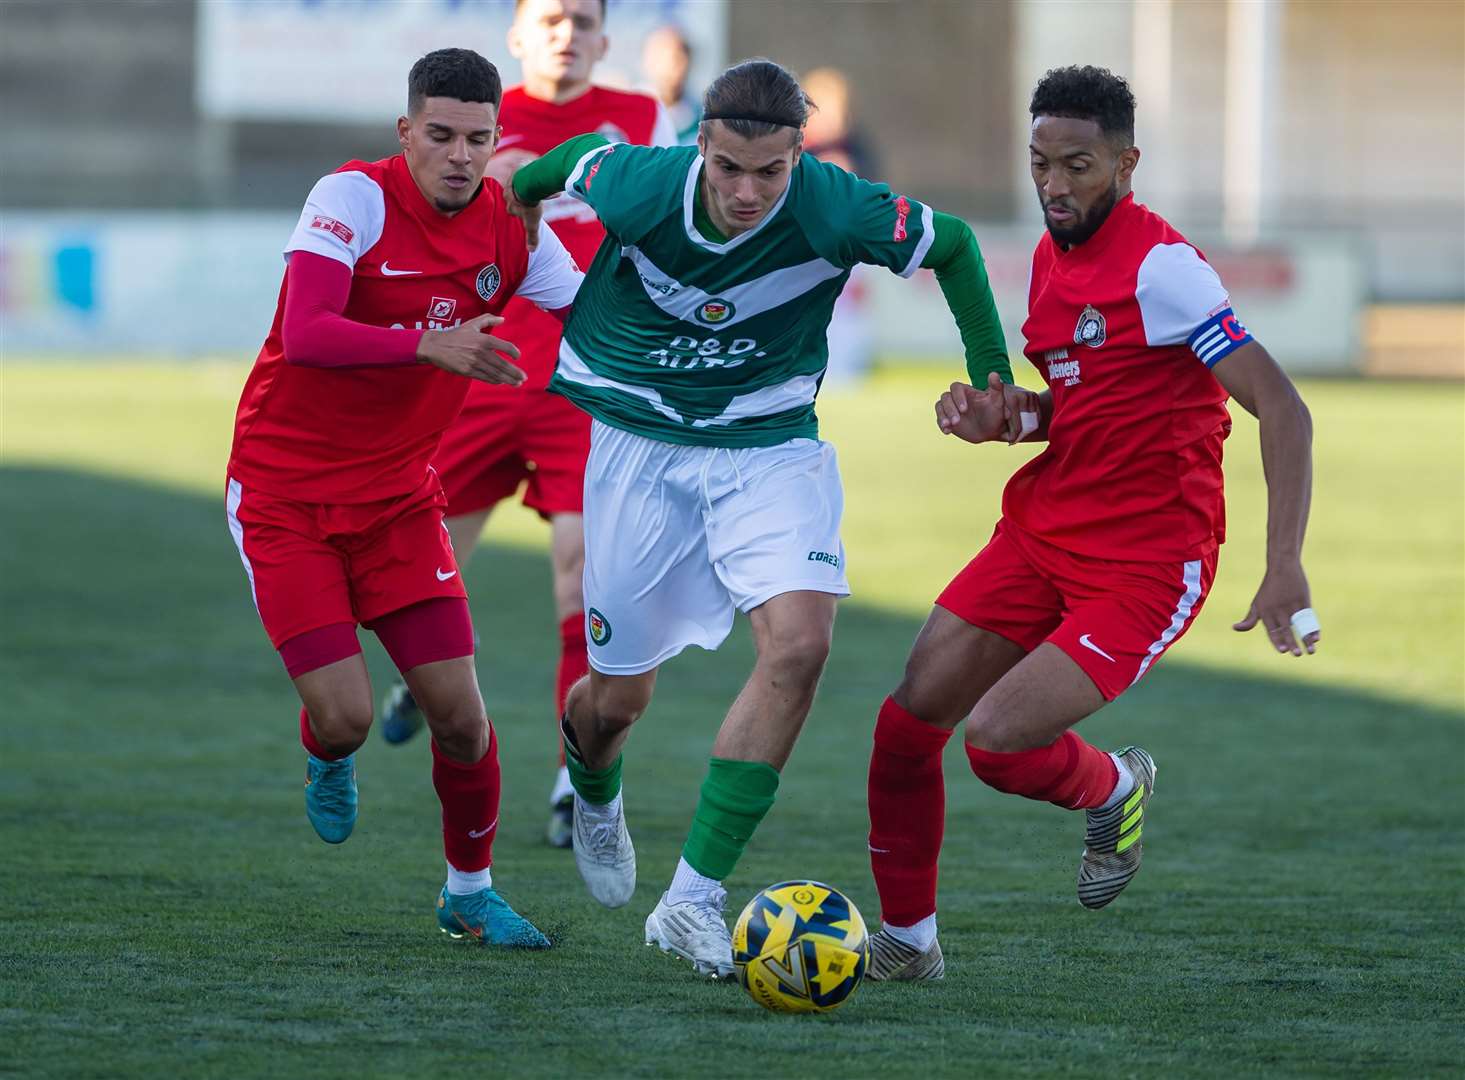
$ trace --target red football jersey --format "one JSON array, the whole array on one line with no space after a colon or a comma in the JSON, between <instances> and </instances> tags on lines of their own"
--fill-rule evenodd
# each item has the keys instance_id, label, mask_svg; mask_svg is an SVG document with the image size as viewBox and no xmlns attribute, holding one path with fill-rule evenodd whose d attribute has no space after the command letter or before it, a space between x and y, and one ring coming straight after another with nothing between
<instances>
[{"instance_id":1,"label":"red football jersey","mask_svg":"<svg viewBox=\"0 0 1465 1080\"><path fill-rule=\"evenodd\" d=\"M503 132L499 150L524 150L539 156L575 136L596 132L612 141L644 145L675 145L676 134L660 104L650 95L595 86L581 96L561 105L530 97L521 86L505 91L500 116ZM527 303L514 302L506 309L502 335L521 349L520 367L527 373L527 388L545 389L557 363L562 324ZM563 197L544 202L544 218L582 270L589 266L606 233L592 209L578 200Z\"/></svg>"},{"instance_id":2,"label":"red football jersey","mask_svg":"<svg viewBox=\"0 0 1465 1080\"><path fill-rule=\"evenodd\" d=\"M499 313L516 294L551 311L571 304L581 276L553 236L529 254L521 222L505 213L502 188L486 179L473 203L451 218L437 211L418 190L402 155L376 162L351 161L316 184L284 252L307 251L337 260L353 270L345 319L388 328L445 330L486 312ZM396 367L320 368L287 363L281 334L289 277L282 283L273 325L246 383L238 409L229 472L247 488L304 502L349 503L388 499L414 491L421 484L443 430L457 414L472 380L424 363Z\"/></svg>"},{"instance_id":3,"label":"red football jersey","mask_svg":"<svg viewBox=\"0 0 1465 1080\"><path fill-rule=\"evenodd\" d=\"M1182 235L1131 196L1123 198L1091 239L1065 251L1045 232L1034 252L1024 353L1046 380L1054 401L1047 448L1010 479L1003 497L1003 515L1028 531L1065 550L1102 559L1132 561L1182 561L1204 557L1224 540L1222 445L1231 427L1224 390L1210 368L1252 338L1232 312L1230 300L1215 271Z\"/></svg>"}]
</instances>

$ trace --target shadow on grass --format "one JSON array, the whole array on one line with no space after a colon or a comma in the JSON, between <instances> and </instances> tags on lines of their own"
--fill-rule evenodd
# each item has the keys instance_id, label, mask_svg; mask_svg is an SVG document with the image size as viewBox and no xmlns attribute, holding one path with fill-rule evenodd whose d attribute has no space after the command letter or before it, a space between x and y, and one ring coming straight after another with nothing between
<instances>
[{"instance_id":1,"label":"shadow on grass","mask_svg":"<svg viewBox=\"0 0 1465 1080\"><path fill-rule=\"evenodd\" d=\"M363 1072L417 1072L470 1059L477 1045L437 1003L483 969L476 953L440 948L426 907L441 875L435 804L420 743L389 751L375 737L359 755L364 816L351 845L324 851L300 823L293 693L258 624L219 501L110 477L47 469L0 469L0 670L6 702L0 733L0 833L8 864L0 879L0 947L11 1007L0 1016L23 1060L64 1062L101 1044L109 1071L140 1074L172 1059L243 1071L341 1062L375 1045ZM957 748L947 757L948 823L941 918L952 978L902 997L878 986L828 1024L803 1026L788 1060L826 1071L910 1069L896 1026L942 1049L925 1071L942 1076L992 1053L1024 1075L1078 1066L1052 1057L1055 1035L1104 1053L1117 1073L1147 1065L1200 1075L1218 1068L1211 1041L1224 1033L1232 1068L1333 1069L1388 1064L1427 1071L1456 1058L1446 1019L1458 1013L1462 824L1462 715L1355 690L1323 689L1186 665L1182 647L1137 690L1083 725L1097 744L1144 743L1162 766L1144 873L1122 902L1098 917L1079 913L1070 892L1079 825L1059 812L993 794L973 781ZM469 1012L502 1033L493 1050L506 1075L562 1072L671 1074L684 1068L690 1040L725 1074L754 1071L743 1053L765 1019L737 995L707 994L639 943L640 923L677 858L716 727L753 661L745 625L716 656L694 650L670 662L626 756L626 789L643 882L631 906L607 914L584 900L567 856L539 842L554 757L551 697L557 644L545 557L488 543L467 574L483 644L479 671L501 743L506 792L494 876L518 905L554 930L559 948L540 958L498 955ZM796 874L840 883L874 919L877 907L864 858L864 778L874 711L897 678L920 621L848 601L842 605L829 672L774 809L737 870L734 897ZM367 652L379 689L392 674L374 643ZM1137 1001L1149 1033L1134 1043L1126 1009ZM598 1030L598 1051L550 1031ZM81 912L60 925L50 899L61 894Z\"/></svg>"}]
</instances>

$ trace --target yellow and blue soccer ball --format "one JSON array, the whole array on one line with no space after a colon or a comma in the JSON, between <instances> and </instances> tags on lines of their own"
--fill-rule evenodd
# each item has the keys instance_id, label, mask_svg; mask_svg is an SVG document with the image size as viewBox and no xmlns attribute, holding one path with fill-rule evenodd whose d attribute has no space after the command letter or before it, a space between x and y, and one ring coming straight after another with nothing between
<instances>
[{"instance_id":1,"label":"yellow and blue soccer ball","mask_svg":"<svg viewBox=\"0 0 1465 1080\"><path fill-rule=\"evenodd\" d=\"M761 891L742 910L732 934L734 964L741 984L755 1001L771 1011L791 1013L824 1012L837 1008L851 997L862 980L869 963L870 947L865 923L853 903L839 891L820 882L801 880L778 883Z\"/></svg>"}]
</instances>

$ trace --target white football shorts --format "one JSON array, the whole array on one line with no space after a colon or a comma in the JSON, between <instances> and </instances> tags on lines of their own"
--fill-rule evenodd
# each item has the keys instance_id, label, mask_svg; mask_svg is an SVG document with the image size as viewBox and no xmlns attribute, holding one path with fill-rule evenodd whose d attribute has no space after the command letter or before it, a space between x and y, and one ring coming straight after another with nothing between
<instances>
[{"instance_id":1,"label":"white football shorts","mask_svg":"<svg viewBox=\"0 0 1465 1080\"><path fill-rule=\"evenodd\" d=\"M633 675L652 670L690 645L714 651L730 633L736 608L746 613L775 596L792 591L817 591L845 597L849 592L839 531L844 497L833 446L813 439L796 439L776 446L733 449L669 444L594 422L585 481L584 524L586 554L583 579L590 666L607 675Z\"/></svg>"}]
</instances>

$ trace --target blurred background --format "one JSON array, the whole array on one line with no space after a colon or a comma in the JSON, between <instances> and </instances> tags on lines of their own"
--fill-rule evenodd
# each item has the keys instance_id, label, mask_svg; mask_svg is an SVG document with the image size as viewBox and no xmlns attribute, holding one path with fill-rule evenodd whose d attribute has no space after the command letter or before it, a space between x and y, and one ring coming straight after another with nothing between
<instances>
[{"instance_id":1,"label":"blurred background","mask_svg":"<svg viewBox=\"0 0 1465 1080\"><path fill-rule=\"evenodd\" d=\"M685 128L704 84L730 60L767 54L804 76L819 107L808 140L814 150L976 223L1012 341L1017 343L1029 254L1040 222L1024 156L1027 95L1049 66L1094 62L1128 76L1139 100L1137 194L1208 251L1251 327L1294 372L1465 376L1465 5L1453 0L933 0L901 3L746 0L611 0L608 27L613 49L596 73L602 82L661 90ZM0 310L7 352L197 355L252 353L267 330L280 271L279 248L310 184L344 160L393 154L406 70L419 54L448 44L476 47L517 80L504 43L513 0L6 0L0 7L0 90L6 145L0 176ZM914 290L881 273L858 278L838 326L836 381L880 360L949 357L957 344L930 275Z\"/></svg>"}]
</instances>

